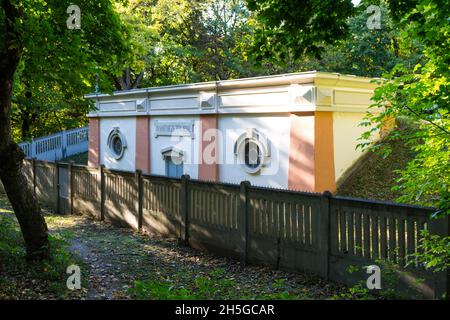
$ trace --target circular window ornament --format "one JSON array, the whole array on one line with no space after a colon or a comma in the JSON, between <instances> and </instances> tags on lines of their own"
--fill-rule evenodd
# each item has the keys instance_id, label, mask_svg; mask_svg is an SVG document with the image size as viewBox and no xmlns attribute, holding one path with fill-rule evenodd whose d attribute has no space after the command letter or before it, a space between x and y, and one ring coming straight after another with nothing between
<instances>
[{"instance_id":1,"label":"circular window ornament","mask_svg":"<svg viewBox=\"0 0 450 320\"><path fill-rule=\"evenodd\" d=\"M123 157L125 150L127 146L125 138L118 128L116 126L110 133L108 137L107 145L108 145L110 153L114 158L114 159L119 160Z\"/></svg>"},{"instance_id":2,"label":"circular window ornament","mask_svg":"<svg viewBox=\"0 0 450 320\"><path fill-rule=\"evenodd\" d=\"M235 144L234 151L236 158L237 156L238 163L240 163L243 169L247 172L251 174L256 174L260 172L260 170L270 162L270 144L268 140L259 132L255 129L247 129L247 131L238 138Z\"/></svg>"}]
</instances>

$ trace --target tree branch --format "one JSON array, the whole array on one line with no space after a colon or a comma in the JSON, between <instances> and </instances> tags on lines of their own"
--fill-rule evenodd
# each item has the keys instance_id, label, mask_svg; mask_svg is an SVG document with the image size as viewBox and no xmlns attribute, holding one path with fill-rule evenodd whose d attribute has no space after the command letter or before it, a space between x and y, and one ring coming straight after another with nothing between
<instances>
[{"instance_id":1,"label":"tree branch","mask_svg":"<svg viewBox=\"0 0 450 320\"><path fill-rule=\"evenodd\" d=\"M406 105L403 106L416 116L420 119L424 120L428 122L439 129L440 130L449 135L450 135L450 131L449 131L443 127L428 119L423 117L418 113L408 106Z\"/></svg>"}]
</instances>

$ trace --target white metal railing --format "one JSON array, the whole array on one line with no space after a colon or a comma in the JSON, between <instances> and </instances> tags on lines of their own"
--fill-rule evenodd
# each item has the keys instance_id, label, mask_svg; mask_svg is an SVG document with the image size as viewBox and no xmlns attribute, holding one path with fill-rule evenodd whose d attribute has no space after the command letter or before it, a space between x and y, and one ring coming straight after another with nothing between
<instances>
[{"instance_id":1,"label":"white metal railing","mask_svg":"<svg viewBox=\"0 0 450 320\"><path fill-rule=\"evenodd\" d=\"M84 127L63 131L50 135L34 139L30 142L23 142L18 144L22 149L26 158L36 158L37 160L58 161L66 157L81 153L88 151L88 127Z\"/></svg>"}]
</instances>

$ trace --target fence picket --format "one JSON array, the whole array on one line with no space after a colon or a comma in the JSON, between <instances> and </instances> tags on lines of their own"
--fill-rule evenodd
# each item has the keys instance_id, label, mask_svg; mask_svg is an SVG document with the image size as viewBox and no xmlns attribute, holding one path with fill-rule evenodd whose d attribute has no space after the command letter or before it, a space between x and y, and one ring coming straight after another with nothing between
<instances>
[{"instance_id":1,"label":"fence picket","mask_svg":"<svg viewBox=\"0 0 450 320\"><path fill-rule=\"evenodd\" d=\"M376 261L379 257L379 231L378 227L379 223L378 221L379 217L377 216L372 216L371 219L371 235L372 239L371 246L371 258Z\"/></svg>"},{"instance_id":2,"label":"fence picket","mask_svg":"<svg viewBox=\"0 0 450 320\"><path fill-rule=\"evenodd\" d=\"M407 221L406 226L406 230L407 230L406 234L407 240L406 238L407 244L407 252L406 250L408 257L406 260L409 264L413 258L408 256L416 253L415 252L415 238L416 234L415 230L414 221L410 218L408 218Z\"/></svg>"},{"instance_id":3,"label":"fence picket","mask_svg":"<svg viewBox=\"0 0 450 320\"><path fill-rule=\"evenodd\" d=\"M362 240L363 235L362 230L362 214L358 211L356 211L355 214L355 255L361 256L363 255Z\"/></svg>"},{"instance_id":4,"label":"fence picket","mask_svg":"<svg viewBox=\"0 0 450 320\"><path fill-rule=\"evenodd\" d=\"M383 259L387 259L388 244L387 243L387 229L386 218L385 216L381 216L380 219L380 226L379 224L380 230L380 258Z\"/></svg>"},{"instance_id":5,"label":"fence picket","mask_svg":"<svg viewBox=\"0 0 450 320\"><path fill-rule=\"evenodd\" d=\"M400 266L404 266L405 262L405 256L406 252L405 247L405 220L402 218L398 220L398 262Z\"/></svg>"},{"instance_id":6,"label":"fence picket","mask_svg":"<svg viewBox=\"0 0 450 320\"><path fill-rule=\"evenodd\" d=\"M389 220L389 258L392 262L396 263L397 261L397 227L396 229L397 224L396 220L394 217L390 217Z\"/></svg>"},{"instance_id":7,"label":"fence picket","mask_svg":"<svg viewBox=\"0 0 450 320\"><path fill-rule=\"evenodd\" d=\"M348 239L348 252L353 255L354 253L355 255L354 244L354 227L353 212L351 211L346 211L346 216L348 229L347 233Z\"/></svg>"}]
</instances>

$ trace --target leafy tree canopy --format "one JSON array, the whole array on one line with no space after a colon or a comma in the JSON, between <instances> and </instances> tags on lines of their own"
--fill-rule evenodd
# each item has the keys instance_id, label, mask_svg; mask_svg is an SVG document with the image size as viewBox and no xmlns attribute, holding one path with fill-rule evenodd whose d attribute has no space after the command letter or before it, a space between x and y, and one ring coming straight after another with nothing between
<instances>
[{"instance_id":1,"label":"leafy tree canopy","mask_svg":"<svg viewBox=\"0 0 450 320\"><path fill-rule=\"evenodd\" d=\"M315 70L331 72L336 72L368 77L381 77L385 72L389 72L399 63L412 67L422 60L422 45L415 39L405 38L392 17L388 2L384 0L378 1L371 0L369 1L363 1L355 10L355 15L347 19L350 33L347 38L334 45L325 45L321 54L320 58L303 58L300 64L304 70ZM365 11L371 5L377 5L380 9L380 28L368 29L367 22L373 13Z\"/></svg>"},{"instance_id":2,"label":"leafy tree canopy","mask_svg":"<svg viewBox=\"0 0 450 320\"><path fill-rule=\"evenodd\" d=\"M129 43L129 31L123 24L111 1L104 0L98 1L81 0L76 3L81 8L81 30L68 30L66 22L69 16L67 9L72 2L56 0L35 0L21 1L15 0L13 4L20 5L23 11L23 19L19 20L16 27L21 36L16 39L17 45L23 47L21 61L15 76L15 83L12 115L15 126L14 136L18 138L27 138L33 135L37 136L48 132L73 126L69 118L79 118L88 111L88 106L82 99L83 94L93 91L97 80L104 92L112 89L108 75L118 73L124 63L132 59ZM5 25L4 12L0 9L0 30L4 31ZM4 41L5 32L0 32L0 51Z\"/></svg>"},{"instance_id":3,"label":"leafy tree canopy","mask_svg":"<svg viewBox=\"0 0 450 320\"><path fill-rule=\"evenodd\" d=\"M449 214L450 192L450 109L449 105L450 97L450 55L448 49L450 45L450 25L448 21L450 14L450 6L443 6L443 1L421 0L416 7L402 18L401 23L405 30L403 36L420 41L424 47L423 53L424 57L423 62L415 65L413 69L408 65L400 64L389 73L385 74L386 80L376 91L374 99L379 107L387 107L381 115L368 118L380 127L384 118L404 116L412 122L417 123L418 127L416 131L395 131L392 138L402 138L410 144L418 154L405 171L399 188L403 190L404 195L400 200L439 207Z\"/></svg>"},{"instance_id":4,"label":"leafy tree canopy","mask_svg":"<svg viewBox=\"0 0 450 320\"><path fill-rule=\"evenodd\" d=\"M111 1L101 0L95 2L84 0L78 2L82 15L81 29L74 30L67 27L69 1L49 0L0 0L0 164L0 178L20 225L27 249L27 255L30 260L38 260L50 258L50 251L46 223L38 203L27 183L22 170L23 153L13 140L13 134L11 116L21 112L38 113L37 108L48 111L47 102L57 100L58 96L51 91L55 89L67 100L72 94L80 96L91 86L96 77L100 83L106 83L107 77L105 70L114 73L128 57L127 33L116 12ZM12 105L13 95L16 102L15 112ZM30 102L34 95L39 95L39 99ZM23 99L30 103L20 103Z\"/></svg>"},{"instance_id":5,"label":"leafy tree canopy","mask_svg":"<svg viewBox=\"0 0 450 320\"><path fill-rule=\"evenodd\" d=\"M354 8L351 0L298 0L294 1L276 0L247 0L249 9L255 12L259 24L255 34L255 54L259 59L270 57L279 61L284 61L288 59L297 59L306 54L318 56L324 44L334 44L348 35L347 18L352 15Z\"/></svg>"}]
</instances>

